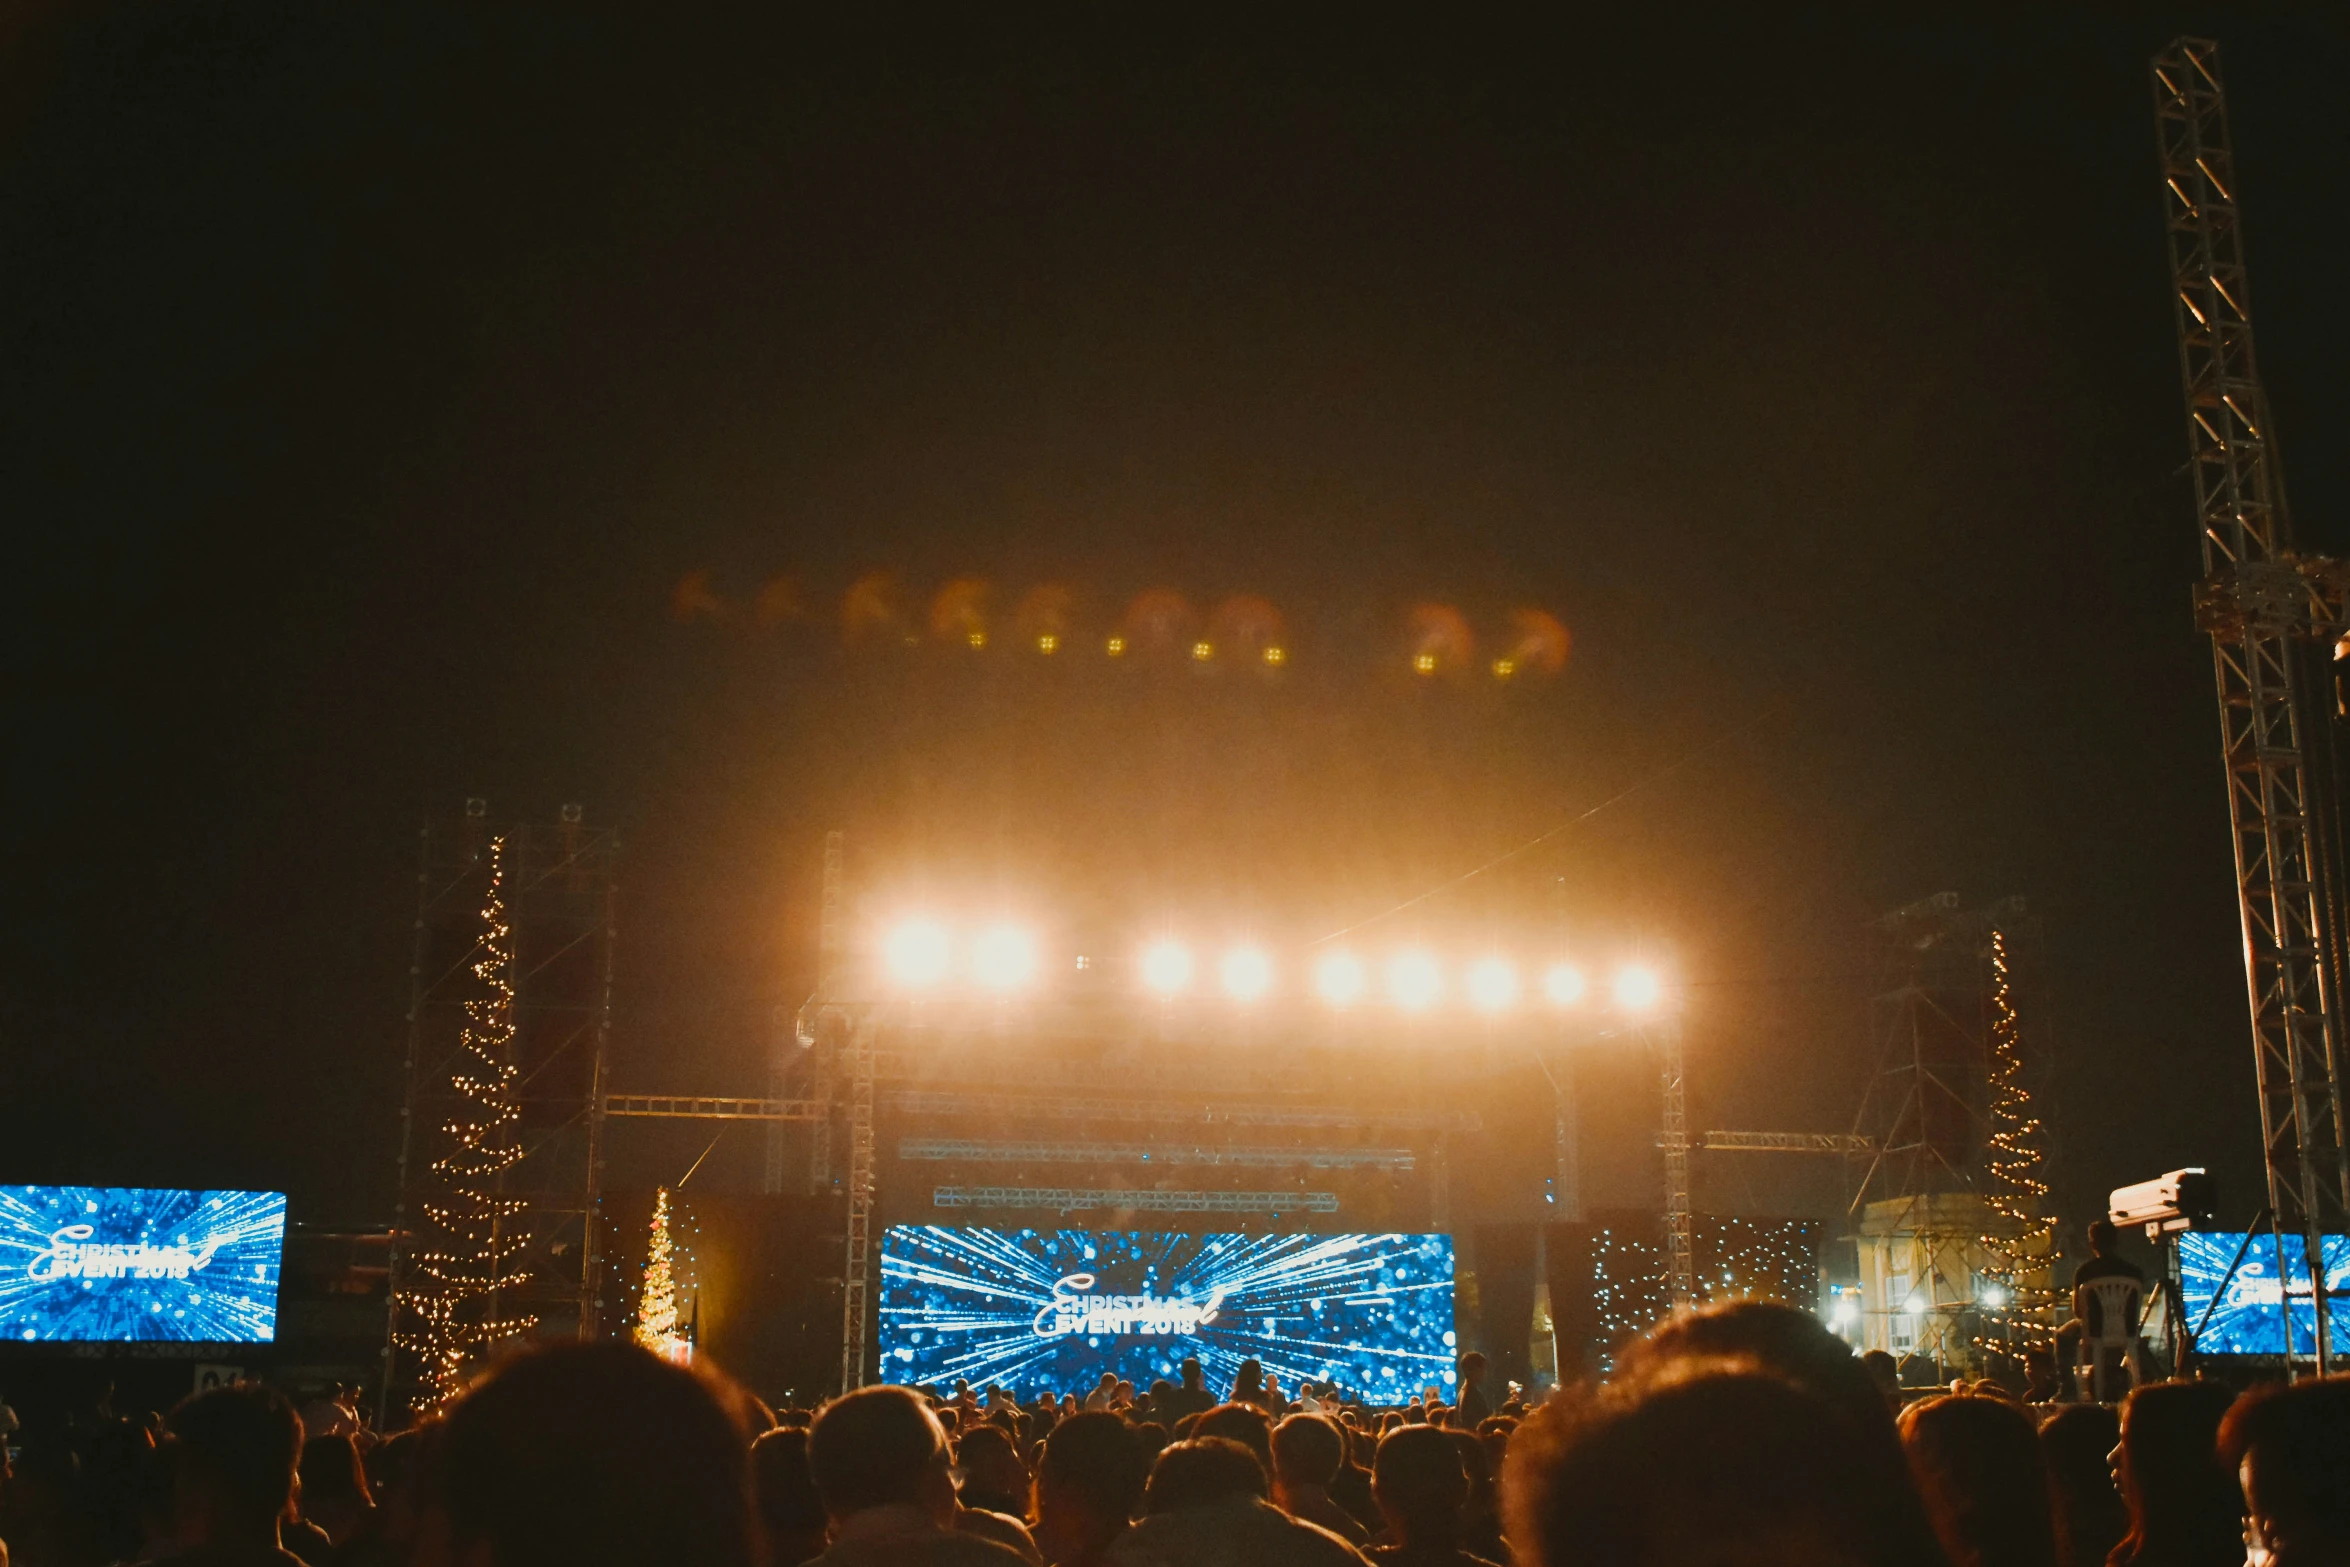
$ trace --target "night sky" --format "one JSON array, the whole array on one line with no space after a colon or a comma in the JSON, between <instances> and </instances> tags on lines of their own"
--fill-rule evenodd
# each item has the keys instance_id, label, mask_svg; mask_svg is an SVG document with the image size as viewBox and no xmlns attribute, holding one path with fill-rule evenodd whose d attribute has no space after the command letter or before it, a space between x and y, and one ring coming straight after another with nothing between
<instances>
[{"instance_id":1,"label":"night sky","mask_svg":"<svg viewBox=\"0 0 2350 1567\"><path fill-rule=\"evenodd\" d=\"M891 18L851 34L756 11L211 3L49 8L0 31L0 515L8 522L6 942L0 949L0 1180L287 1188L306 1220L387 1217L415 827L471 794L535 819L574 799L625 837L616 1081L752 1091L770 1009L806 993L819 836L844 824L877 885L1056 908L1089 934L1210 909L1289 939L1359 921L1631 787L1619 804L1406 921L1423 934L1645 943L1691 982L1694 1117L1705 1126L1848 1128L1868 1065L1873 916L1934 892L2027 897L2042 919L2023 1004L2055 1080L2061 1211L2183 1162L2219 1169L2233 1218L2256 1206L2255 1114L2208 656L2187 609L2196 562L2145 61L2178 30L2209 32L2226 50L2260 343L2303 546L2347 550L2342 256L2350 207L2349 24L2320 7L2053 23L2032 9L1927 28L1801 13L1673 25L1349 16ZM1105 666L1101 641L1148 591L1273 605L1292 658L1282 673ZM1563 673L1491 681L1515 609L1555 614L1574 637ZM1476 634L1475 670L1408 672L1417 605L1451 608ZM1069 646L1057 664L1023 650L1018 606L1040 584L1066 590ZM844 641L842 595L884 572L909 630ZM1798 1176L1715 1170L1700 1204L1814 1202ZM929 634L932 595L979 581L986 650ZM1646 1068L1595 1074L1630 1115L1654 1115Z\"/></svg>"}]
</instances>

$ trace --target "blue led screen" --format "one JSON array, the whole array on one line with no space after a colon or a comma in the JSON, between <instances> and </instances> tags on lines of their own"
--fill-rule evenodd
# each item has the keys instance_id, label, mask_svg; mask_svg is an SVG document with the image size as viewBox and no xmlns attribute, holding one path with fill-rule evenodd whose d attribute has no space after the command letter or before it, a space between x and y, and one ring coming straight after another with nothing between
<instances>
[{"instance_id":1,"label":"blue led screen","mask_svg":"<svg viewBox=\"0 0 2350 1567\"><path fill-rule=\"evenodd\" d=\"M43 1342L270 1342L274 1336L287 1203L283 1193L68 1187L0 1186L0 1340Z\"/></svg>"},{"instance_id":2,"label":"blue led screen","mask_svg":"<svg viewBox=\"0 0 2350 1567\"><path fill-rule=\"evenodd\" d=\"M2287 1350L2280 1301L2290 1298L2293 1353L2308 1356L2315 1347L2315 1308L2303 1242L2295 1235L2285 1236L2284 1254L2288 1272L2280 1284L2274 1234L2258 1233L2195 1344L2199 1353L2281 1355ZM2187 1232L2178 1237L2181 1283L2188 1325L2201 1321L2244 1238L2243 1232ZM2350 1249L2350 1236L2332 1234L2323 1238L2323 1259L2332 1310L2332 1347L2337 1354L2350 1351Z\"/></svg>"},{"instance_id":3,"label":"blue led screen","mask_svg":"<svg viewBox=\"0 0 2350 1567\"><path fill-rule=\"evenodd\" d=\"M1157 1377L1175 1378L1182 1358L1199 1357L1212 1390L1226 1392L1242 1359L1256 1358L1291 1391L1303 1380L1335 1381L1350 1392L1399 1400L1430 1382L1449 1388L1455 1372L1453 1238L1442 1234L1261 1235L896 1226L883 1238L879 1325L880 1372L885 1381L930 1386L965 1378L977 1387L1000 1385L1026 1399L1041 1390L1084 1393L1108 1370L1144 1389Z\"/></svg>"}]
</instances>

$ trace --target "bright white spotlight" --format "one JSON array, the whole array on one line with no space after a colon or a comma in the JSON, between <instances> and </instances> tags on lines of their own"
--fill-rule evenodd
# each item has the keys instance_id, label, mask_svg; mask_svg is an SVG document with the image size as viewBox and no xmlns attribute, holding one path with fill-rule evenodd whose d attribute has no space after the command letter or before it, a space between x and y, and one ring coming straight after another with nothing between
<instances>
[{"instance_id":1,"label":"bright white spotlight","mask_svg":"<svg viewBox=\"0 0 2350 1567\"><path fill-rule=\"evenodd\" d=\"M1472 1005L1481 1012L1494 1013L1505 1010L1516 1002L1519 984L1517 973L1511 964L1499 957L1488 957L1475 963L1465 975L1465 987Z\"/></svg>"},{"instance_id":2,"label":"bright white spotlight","mask_svg":"<svg viewBox=\"0 0 2350 1567\"><path fill-rule=\"evenodd\" d=\"M1922 1295L1913 1292L1904 1300L1902 1309L1905 1315L1916 1316L1924 1313L1927 1303Z\"/></svg>"},{"instance_id":3,"label":"bright white spotlight","mask_svg":"<svg viewBox=\"0 0 2350 1567\"><path fill-rule=\"evenodd\" d=\"M915 919L903 923L890 932L884 941L884 960L889 977L896 984L912 988L926 988L944 979L950 965L951 945L948 933L942 925L927 919Z\"/></svg>"},{"instance_id":4,"label":"bright white spotlight","mask_svg":"<svg viewBox=\"0 0 2350 1567\"><path fill-rule=\"evenodd\" d=\"M1219 968L1219 980L1226 994L1236 1001L1251 1002L1263 996L1271 987L1273 976L1272 962L1262 949L1251 946L1234 948L1224 956Z\"/></svg>"},{"instance_id":5,"label":"bright white spotlight","mask_svg":"<svg viewBox=\"0 0 2350 1567\"><path fill-rule=\"evenodd\" d=\"M1995 1283L1987 1283L1982 1290L1980 1298L1982 1305L1993 1308L2003 1307L2007 1302L2007 1294L2004 1288Z\"/></svg>"},{"instance_id":6,"label":"bright white spotlight","mask_svg":"<svg viewBox=\"0 0 2350 1567\"><path fill-rule=\"evenodd\" d=\"M1630 1011L1646 1011L1655 1008L1663 998L1663 982L1655 971L1635 964L1619 971L1614 988L1615 1000L1620 1007Z\"/></svg>"},{"instance_id":7,"label":"bright white spotlight","mask_svg":"<svg viewBox=\"0 0 2350 1567\"><path fill-rule=\"evenodd\" d=\"M1315 983L1318 994L1329 1004L1342 1007L1352 1005L1362 998L1368 986L1368 974L1362 961L1349 952L1339 951L1324 956L1316 966Z\"/></svg>"},{"instance_id":8,"label":"bright white spotlight","mask_svg":"<svg viewBox=\"0 0 2350 1567\"><path fill-rule=\"evenodd\" d=\"M1586 984L1583 972L1569 963L1556 963L1546 970L1543 979L1543 988L1546 999L1556 1006L1571 1006L1581 1001L1585 995Z\"/></svg>"},{"instance_id":9,"label":"bright white spotlight","mask_svg":"<svg viewBox=\"0 0 2350 1567\"><path fill-rule=\"evenodd\" d=\"M1164 996L1171 995L1187 987L1192 976L1193 962L1190 950L1178 942L1167 940L1152 944L1144 951L1141 961L1141 976L1146 987Z\"/></svg>"},{"instance_id":10,"label":"bright white spotlight","mask_svg":"<svg viewBox=\"0 0 2350 1567\"><path fill-rule=\"evenodd\" d=\"M1407 1010L1423 1010L1433 1005L1440 996L1442 987L1441 974L1435 959L1425 951L1410 949L1394 955L1387 966L1386 979L1389 996L1394 1003Z\"/></svg>"},{"instance_id":11,"label":"bright white spotlight","mask_svg":"<svg viewBox=\"0 0 2350 1567\"><path fill-rule=\"evenodd\" d=\"M995 925L982 932L974 943L972 954L973 977L981 985L992 990L1010 990L1022 987L1034 979L1038 964L1037 944L1029 933L1015 926Z\"/></svg>"}]
</instances>

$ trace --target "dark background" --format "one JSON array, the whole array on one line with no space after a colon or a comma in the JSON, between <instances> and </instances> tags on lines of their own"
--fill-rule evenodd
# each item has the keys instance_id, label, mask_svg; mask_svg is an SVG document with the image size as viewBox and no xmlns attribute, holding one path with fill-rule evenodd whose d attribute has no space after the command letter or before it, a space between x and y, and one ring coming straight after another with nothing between
<instances>
[{"instance_id":1,"label":"dark background","mask_svg":"<svg viewBox=\"0 0 2350 1567\"><path fill-rule=\"evenodd\" d=\"M1868 1070L1873 916L1931 892L2027 896L2045 922L2023 1004L2052 1087L2062 1212L2077 1221L2109 1186L2196 1161L2221 1171L2234 1218L2256 1205L2256 1126L2207 652L2187 613L2195 557L2145 60L2182 28L2225 45L2261 343L2304 545L2343 549L2343 241L2350 33L2331 8L2074 20L2025 10L1916 25L1817 12L1672 23L1460 17L889 17L851 34L787 15L513 6L209 4L36 8L0 36L0 509L8 536L6 942L0 945L0 1180L288 1187L306 1217L387 1215L414 828L471 793L533 818L575 799L626 834L617 1080L752 1090L771 1008L806 993L818 837L847 824L869 875L1064 910L1091 929L1206 909L1295 936L1361 920L1637 783L1621 804L1409 920L1428 935L1566 929L1593 952L1639 944L1691 981L1695 1118L1704 1125L1845 1128ZM912 626L939 583L984 578L996 621L1035 583L1069 587L1086 668L959 646L843 646L838 598L869 571L893 572ZM1295 649L1282 682L1146 669L1108 685L1098 639L1148 589L1271 600ZM1492 649L1508 609L1542 607L1575 633L1563 675L1511 684L1403 673L1411 605L1455 605ZM1819 1206L1831 1177L1713 1168L1699 1206ZM1651 1125L1654 1079L1624 1061L1592 1063L1608 1119ZM1638 1202L1651 1184L1633 1137L1594 1197ZM753 598L782 576L803 613L762 628ZM694 571L725 614L673 612Z\"/></svg>"}]
</instances>

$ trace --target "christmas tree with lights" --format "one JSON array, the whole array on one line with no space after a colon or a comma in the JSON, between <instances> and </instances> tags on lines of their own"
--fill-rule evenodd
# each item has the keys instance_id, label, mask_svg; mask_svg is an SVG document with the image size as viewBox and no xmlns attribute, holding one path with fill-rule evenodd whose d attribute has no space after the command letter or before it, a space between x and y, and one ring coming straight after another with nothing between
<instances>
[{"instance_id":1,"label":"christmas tree with lights","mask_svg":"<svg viewBox=\"0 0 2350 1567\"><path fill-rule=\"evenodd\" d=\"M686 1357L687 1340L679 1334L675 1292L675 1251L671 1228L670 1192L662 1187L657 1192L651 1219L641 1298L634 1335L637 1342L665 1359L680 1361Z\"/></svg>"},{"instance_id":2,"label":"christmas tree with lights","mask_svg":"<svg viewBox=\"0 0 2350 1567\"><path fill-rule=\"evenodd\" d=\"M2052 1264L2053 1219L2041 1210L2050 1187L2041 1177L2041 1126L2023 1079L2021 1024L2013 1001L2011 961L2004 931L1991 931L1992 991L1989 1118L1984 1199L2001 1224L1979 1238L1988 1262L1980 1271L1986 1332L1979 1346L2013 1354L2017 1347L2044 1348L2052 1344L2055 1322Z\"/></svg>"},{"instance_id":3,"label":"christmas tree with lights","mask_svg":"<svg viewBox=\"0 0 2350 1567\"><path fill-rule=\"evenodd\" d=\"M490 874L472 968L483 992L465 1003L466 1022L449 1079L456 1106L440 1130L444 1152L429 1167L437 1190L420 1201L424 1219L415 1261L418 1280L400 1292L398 1304L416 1325L395 1335L395 1344L418 1357L423 1375L412 1405L421 1414L437 1409L462 1391L467 1369L490 1345L533 1328L535 1317L505 1315L500 1296L526 1281L527 1273L509 1266L528 1238L517 1221L527 1203L504 1192L504 1177L523 1156L518 1136L517 1070L511 1059L514 1038L515 956L505 903L504 840L498 837L488 847Z\"/></svg>"}]
</instances>

